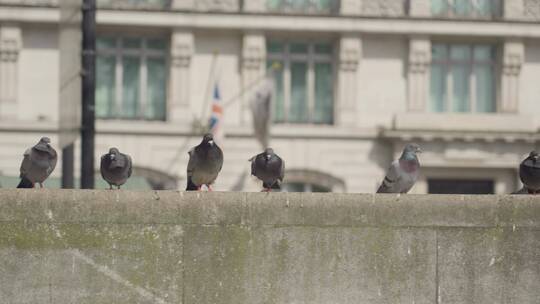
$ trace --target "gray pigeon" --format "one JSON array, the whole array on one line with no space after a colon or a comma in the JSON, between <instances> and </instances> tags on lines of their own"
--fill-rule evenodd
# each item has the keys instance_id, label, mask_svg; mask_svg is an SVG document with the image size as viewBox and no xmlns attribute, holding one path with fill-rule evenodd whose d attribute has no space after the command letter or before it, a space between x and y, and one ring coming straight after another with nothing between
<instances>
[{"instance_id":1,"label":"gray pigeon","mask_svg":"<svg viewBox=\"0 0 540 304\"><path fill-rule=\"evenodd\" d=\"M107 154L102 155L101 160L100 167L100 171L103 178L109 185L111 190L113 185L117 186L118 190L128 179L132 173L132 160L130 156L126 154L120 153L117 148L110 148Z\"/></svg>"},{"instance_id":2,"label":"gray pigeon","mask_svg":"<svg viewBox=\"0 0 540 304\"><path fill-rule=\"evenodd\" d=\"M407 193L412 188L418 177L420 166L417 156L417 153L421 153L421 150L417 144L412 143L406 145L400 158L392 163L385 176L384 180L377 191L377 193Z\"/></svg>"},{"instance_id":3,"label":"gray pigeon","mask_svg":"<svg viewBox=\"0 0 540 304\"><path fill-rule=\"evenodd\" d=\"M189 160L187 168L187 186L186 191L200 190L202 185L206 185L209 191L212 191L211 185L216 179L223 165L223 153L219 146L214 142L212 134L205 134L201 143L193 148L188 152L189 156Z\"/></svg>"},{"instance_id":4,"label":"gray pigeon","mask_svg":"<svg viewBox=\"0 0 540 304\"><path fill-rule=\"evenodd\" d=\"M251 174L259 179L263 181L263 185L264 191L269 192L273 189L281 189L281 184L284 178L285 164L283 160L279 156L274 153L273 149L267 148L264 152L259 154L255 156L250 159L251 163Z\"/></svg>"},{"instance_id":5,"label":"gray pigeon","mask_svg":"<svg viewBox=\"0 0 540 304\"><path fill-rule=\"evenodd\" d=\"M43 183L53 171L57 162L57 153L54 148L51 147L49 137L42 137L36 145L26 150L24 154L20 169L20 176L21 180L17 187L18 188L34 188L35 183L39 183L41 188L43 188Z\"/></svg>"},{"instance_id":6,"label":"gray pigeon","mask_svg":"<svg viewBox=\"0 0 540 304\"><path fill-rule=\"evenodd\" d=\"M529 155L526 159L521 162L519 169L519 173L520 179L523 184L523 188L513 194L540 194L540 158L539 154L535 151L531 151Z\"/></svg>"}]
</instances>

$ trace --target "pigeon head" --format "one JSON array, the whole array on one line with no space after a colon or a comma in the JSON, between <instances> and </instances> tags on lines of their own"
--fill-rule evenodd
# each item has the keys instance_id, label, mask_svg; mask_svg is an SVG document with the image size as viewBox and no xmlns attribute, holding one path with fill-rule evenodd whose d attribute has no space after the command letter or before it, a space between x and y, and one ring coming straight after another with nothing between
<instances>
[{"instance_id":1,"label":"pigeon head","mask_svg":"<svg viewBox=\"0 0 540 304\"><path fill-rule=\"evenodd\" d=\"M111 160L115 160L117 155L120 153L118 149L113 147L109 149L109 157Z\"/></svg>"},{"instance_id":2,"label":"pigeon head","mask_svg":"<svg viewBox=\"0 0 540 304\"><path fill-rule=\"evenodd\" d=\"M266 148L264 152L264 156L266 161L268 162L272 157L274 154L274 152L272 148Z\"/></svg>"},{"instance_id":3,"label":"pigeon head","mask_svg":"<svg viewBox=\"0 0 540 304\"><path fill-rule=\"evenodd\" d=\"M214 145L214 141L213 136L211 133L208 133L203 136L202 144Z\"/></svg>"},{"instance_id":4,"label":"pigeon head","mask_svg":"<svg viewBox=\"0 0 540 304\"><path fill-rule=\"evenodd\" d=\"M401 159L410 160L416 159L417 157L417 153L422 153L422 151L419 146L419 145L414 143L410 143L406 145L401 156Z\"/></svg>"},{"instance_id":5,"label":"pigeon head","mask_svg":"<svg viewBox=\"0 0 540 304\"><path fill-rule=\"evenodd\" d=\"M35 149L39 151L53 154L52 151L52 149L50 145L51 141L50 138L46 137L42 137L38 143L34 146Z\"/></svg>"},{"instance_id":6,"label":"pigeon head","mask_svg":"<svg viewBox=\"0 0 540 304\"><path fill-rule=\"evenodd\" d=\"M532 160L533 160L533 162L539 161L538 160L540 157L540 155L535 151L531 151L528 158Z\"/></svg>"}]
</instances>

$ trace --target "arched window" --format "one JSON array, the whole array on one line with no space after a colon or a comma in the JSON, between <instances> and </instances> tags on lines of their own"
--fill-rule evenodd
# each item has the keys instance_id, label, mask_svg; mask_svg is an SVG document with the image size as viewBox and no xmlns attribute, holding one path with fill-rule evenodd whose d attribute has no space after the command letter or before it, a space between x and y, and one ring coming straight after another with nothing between
<instances>
[{"instance_id":1,"label":"arched window","mask_svg":"<svg viewBox=\"0 0 540 304\"><path fill-rule=\"evenodd\" d=\"M287 170L285 176L285 180L282 186L283 191L294 192L345 192L345 185L344 181L329 174L318 171L306 169L293 169L291 170Z\"/></svg>"}]
</instances>

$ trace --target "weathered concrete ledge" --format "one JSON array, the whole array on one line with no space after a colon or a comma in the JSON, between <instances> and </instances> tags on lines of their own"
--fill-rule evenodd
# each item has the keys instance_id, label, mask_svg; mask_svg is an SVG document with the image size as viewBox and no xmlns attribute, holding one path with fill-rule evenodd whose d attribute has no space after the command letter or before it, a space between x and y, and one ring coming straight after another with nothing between
<instances>
[{"instance_id":1,"label":"weathered concrete ledge","mask_svg":"<svg viewBox=\"0 0 540 304\"><path fill-rule=\"evenodd\" d=\"M0 190L0 299L6 303L436 303L539 303L540 293L540 198L529 196L493 196L403 195L279 193L211 193L54 190Z\"/></svg>"}]
</instances>

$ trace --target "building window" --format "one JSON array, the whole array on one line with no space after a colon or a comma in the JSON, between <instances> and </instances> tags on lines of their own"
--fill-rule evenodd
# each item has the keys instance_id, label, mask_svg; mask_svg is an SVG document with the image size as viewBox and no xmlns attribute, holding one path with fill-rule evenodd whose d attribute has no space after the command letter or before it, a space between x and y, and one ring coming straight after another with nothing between
<instances>
[{"instance_id":1,"label":"building window","mask_svg":"<svg viewBox=\"0 0 540 304\"><path fill-rule=\"evenodd\" d=\"M431 10L433 16L444 17L467 18L492 18L501 16L501 0L431 0Z\"/></svg>"},{"instance_id":2,"label":"building window","mask_svg":"<svg viewBox=\"0 0 540 304\"><path fill-rule=\"evenodd\" d=\"M472 112L487 113L496 111L495 76L495 47L488 45L464 45L432 44L432 57L430 87L430 103L429 108L431 112Z\"/></svg>"},{"instance_id":3,"label":"building window","mask_svg":"<svg viewBox=\"0 0 540 304\"><path fill-rule=\"evenodd\" d=\"M275 71L276 89L276 96L274 105L274 123L301 123L332 124L334 115L334 96L333 46L329 44L324 44L269 42L267 46L268 58L268 68L278 62L282 68Z\"/></svg>"},{"instance_id":4,"label":"building window","mask_svg":"<svg viewBox=\"0 0 540 304\"><path fill-rule=\"evenodd\" d=\"M450 179L428 179L428 193L431 194L495 194L494 180L472 180Z\"/></svg>"},{"instance_id":5,"label":"building window","mask_svg":"<svg viewBox=\"0 0 540 304\"><path fill-rule=\"evenodd\" d=\"M166 44L165 39L147 38L117 37L99 37L96 44L97 51L96 66L96 117L104 119L130 119L165 120L166 114L166 85L167 81Z\"/></svg>"},{"instance_id":6,"label":"building window","mask_svg":"<svg viewBox=\"0 0 540 304\"><path fill-rule=\"evenodd\" d=\"M339 0L267 0L266 2L268 11L275 12L285 13L318 14L324 14L337 13L339 6Z\"/></svg>"}]
</instances>

